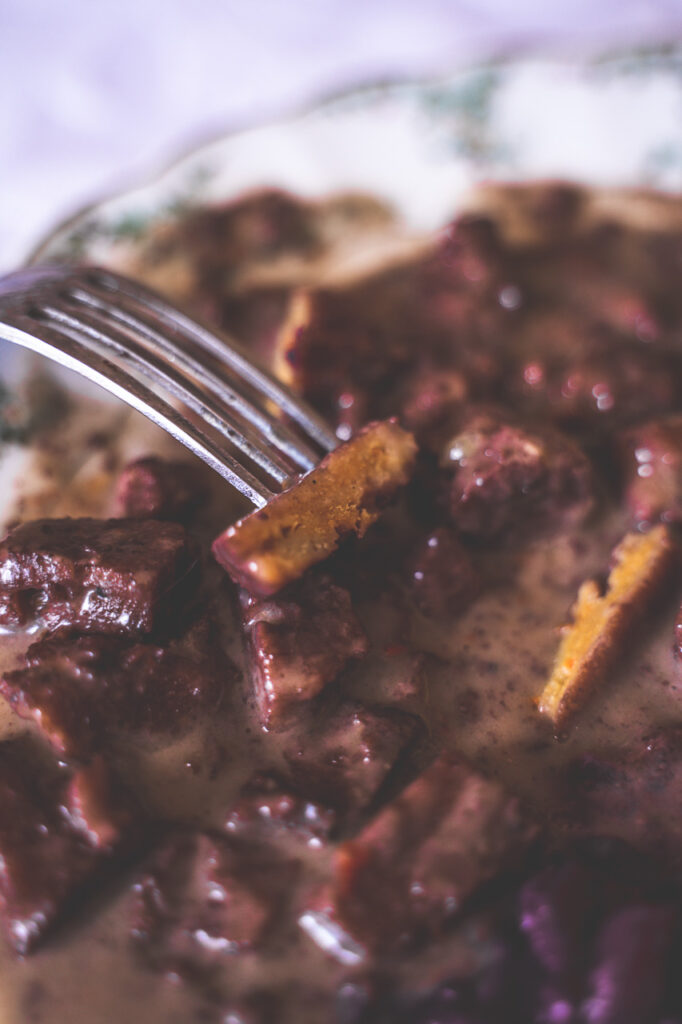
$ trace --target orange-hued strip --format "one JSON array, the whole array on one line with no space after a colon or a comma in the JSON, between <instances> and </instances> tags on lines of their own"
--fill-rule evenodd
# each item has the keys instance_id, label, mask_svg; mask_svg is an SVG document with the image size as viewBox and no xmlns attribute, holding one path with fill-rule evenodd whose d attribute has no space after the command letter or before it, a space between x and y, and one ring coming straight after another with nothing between
<instances>
[{"instance_id":1,"label":"orange-hued strip","mask_svg":"<svg viewBox=\"0 0 682 1024\"><path fill-rule=\"evenodd\" d=\"M299 480L294 486L274 498L266 507L251 514L230 527L214 541L213 552L217 560L238 583L257 595L269 595L301 576L309 567L330 555L347 534L362 536L397 492L409 480L415 460L416 444L412 436L392 420L370 423L352 440L329 454L316 469Z\"/></svg>"},{"instance_id":2,"label":"orange-hued strip","mask_svg":"<svg viewBox=\"0 0 682 1024\"><path fill-rule=\"evenodd\" d=\"M658 590L674 557L675 545L666 527L661 524L646 534L628 533L613 552L613 566L609 574L605 594L601 594L596 582L590 579L581 585L573 611L573 621L564 630L550 678L538 701L538 709L550 718L558 728L563 727L568 719L582 704L592 689L611 667L620 652L629 632Z\"/></svg>"}]
</instances>

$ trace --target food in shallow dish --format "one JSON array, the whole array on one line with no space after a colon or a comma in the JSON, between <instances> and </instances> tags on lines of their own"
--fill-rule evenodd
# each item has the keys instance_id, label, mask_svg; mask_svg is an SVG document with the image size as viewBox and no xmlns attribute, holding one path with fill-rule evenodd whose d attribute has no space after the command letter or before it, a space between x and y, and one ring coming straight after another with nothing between
<instances>
[{"instance_id":1,"label":"food in shallow dish","mask_svg":"<svg viewBox=\"0 0 682 1024\"><path fill-rule=\"evenodd\" d=\"M322 467L293 487L268 519L250 517L225 486L130 414L88 398L64 400L62 420L12 443L43 470L43 484L20 491L0 551L3 729L0 751L0 889L6 940L0 967L3 1021L156 1021L267 1024L662 1024L682 1019L680 875L682 864L682 678L678 568L682 392L682 210L679 198L651 193L605 193L560 182L489 187L437 237L382 250L382 261L335 270L328 206L269 191L192 214L142 240L127 267L252 346L255 353L329 418L343 444Z\"/></svg>"}]
</instances>

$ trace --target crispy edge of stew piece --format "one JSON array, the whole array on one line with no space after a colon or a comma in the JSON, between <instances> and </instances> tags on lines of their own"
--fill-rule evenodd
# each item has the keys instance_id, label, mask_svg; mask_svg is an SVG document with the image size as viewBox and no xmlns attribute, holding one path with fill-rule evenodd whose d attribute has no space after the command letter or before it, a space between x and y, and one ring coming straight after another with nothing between
<instances>
[{"instance_id":1,"label":"crispy edge of stew piece","mask_svg":"<svg viewBox=\"0 0 682 1024\"><path fill-rule=\"evenodd\" d=\"M307 796L315 802L335 809L349 819L371 805L417 736L420 728L420 720L408 712L396 708L345 701L320 722L318 715L313 727L305 735L296 737L283 751L295 791Z\"/></svg>"},{"instance_id":2,"label":"crispy edge of stew piece","mask_svg":"<svg viewBox=\"0 0 682 1024\"><path fill-rule=\"evenodd\" d=\"M561 730L584 702L596 685L617 659L630 632L663 585L676 557L676 546L666 527L662 525L645 534L628 533L614 550L605 593L601 594L597 581L589 580L581 585L572 613L572 622L564 630L550 678L538 700L538 710L551 720L557 730Z\"/></svg>"},{"instance_id":3,"label":"crispy edge of stew piece","mask_svg":"<svg viewBox=\"0 0 682 1024\"><path fill-rule=\"evenodd\" d=\"M409 480L416 456L416 444L413 437L392 420L371 423L351 441L327 455L316 469L300 479L295 485L272 499L267 506L238 521L215 540L212 547L215 558L234 580L252 593L267 596L299 577L309 568L330 555L346 535L355 534L361 537L378 518L383 508Z\"/></svg>"}]
</instances>

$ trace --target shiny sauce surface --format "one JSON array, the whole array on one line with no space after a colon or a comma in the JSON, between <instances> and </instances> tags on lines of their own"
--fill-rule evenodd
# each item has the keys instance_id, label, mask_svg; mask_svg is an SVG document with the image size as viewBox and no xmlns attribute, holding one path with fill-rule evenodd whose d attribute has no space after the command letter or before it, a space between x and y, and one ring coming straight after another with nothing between
<instances>
[{"instance_id":1,"label":"shiny sauce surface","mask_svg":"<svg viewBox=\"0 0 682 1024\"><path fill-rule=\"evenodd\" d=\"M608 813L586 805L583 790L573 788L574 768L599 759L620 765L641 757L649 736L682 723L682 670L674 649L680 595L675 581L661 594L607 678L600 679L563 736L537 710L537 699L551 671L560 635L582 581L606 576L612 550L627 532L651 525L634 521L616 465L613 440L640 422L656 418L656 405L601 427L598 394L588 416L570 394L571 409L559 427L588 453L597 481L593 511L576 523L544 523L509 538L465 538L483 585L474 599L437 616L424 615L410 597L410 577L388 559L384 573L365 594L353 575L353 605L369 637L369 655L351 663L327 687L322 700L349 698L370 705L396 705L394 685L404 659L418 655L421 684L415 706L421 732L394 787L415 776L442 750L457 752L483 775L500 781L540 825L543 849L559 850L582 835L616 835L657 858L675 876L682 847L676 808L681 789L672 786L667 805L614 804ZM175 1024L203 1021L225 1024L336 1024L339 990L371 975L371 960L350 967L322 951L296 924L313 891L330 876L336 844L273 828L263 840L297 865L289 913L264 948L225 954L211 994L171 972L152 970L131 941L132 886L142 867L135 861L33 954L20 959L5 945L0 960L0 1021L4 1024L118 1024L122 1021ZM314 733L322 704L306 705L284 730L264 730L256 704L234 591L216 566L208 565L202 585L218 606L221 641L235 668L218 714L190 723L181 735L151 743L122 736L114 750L118 768L152 818L192 829L221 829L243 785L262 767L286 773L284 751ZM533 216L553 220L550 269L526 245L508 246L490 257L505 290L495 289L499 308L514 321L482 346L495 362L505 361L507 383L465 386L451 430L461 432L463 411L485 405L556 427L555 405L563 399L539 394L536 376L551 375L565 344L560 324L591 321L617 275L606 267L603 292L595 300L580 262L587 241L563 249L562 220L572 214L549 207ZM8 483L5 523L45 516L109 515L117 473L130 458L151 452L178 457L172 443L140 419L91 395L74 394L65 413L30 446L6 445L1 469ZM395 960L396 986L423 988L449 974L470 971L475 943L465 921L455 921L443 940ZM244 510L219 482L193 528L204 547ZM412 516L409 496L386 516L400 549L434 527L431 511ZM634 251L627 274L614 285L608 316L615 320L637 296L637 242L628 235L622 243ZM372 415L401 414L405 382L393 383L387 399L381 388L362 396ZM36 631L0 636L0 671L16 666ZM452 366L467 380L488 372L467 364L466 346L476 346L471 322L453 344ZM481 320L491 301L478 296L480 273L473 267L467 288L457 284L457 300L472 294L480 314L475 330L488 331ZM682 317L666 306L666 287L659 298L668 320L666 345L682 350ZM0 724L5 739L26 728L2 702ZM327 385L307 394L329 417L333 414ZM328 570L346 580L343 550ZM682 410L681 387L661 413ZM427 475L438 457L424 441ZM228 326L235 307L225 301L221 317ZM592 340L585 342L585 367L594 355ZM612 325L615 336L629 335L629 325ZM475 245L462 258L485 260ZM514 319L519 302L531 308ZM555 307L549 299L555 288L561 293ZM558 390L572 387L570 373ZM653 330L642 318L640 334ZM447 370L440 351L438 373ZM254 310L264 296L253 294Z\"/></svg>"}]
</instances>

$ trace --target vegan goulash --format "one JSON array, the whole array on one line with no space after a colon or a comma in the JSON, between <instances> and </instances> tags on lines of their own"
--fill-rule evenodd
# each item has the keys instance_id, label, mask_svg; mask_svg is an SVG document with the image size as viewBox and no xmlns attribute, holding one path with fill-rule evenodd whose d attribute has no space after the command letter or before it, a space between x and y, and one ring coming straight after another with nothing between
<instances>
[{"instance_id":1,"label":"vegan goulash","mask_svg":"<svg viewBox=\"0 0 682 1024\"><path fill-rule=\"evenodd\" d=\"M679 543L682 518L682 202L658 193L604 193L559 182L491 187L441 232L355 273L333 276L334 234L353 222L388 231L390 216L378 203L355 196L315 205L269 190L159 226L140 242L128 266L207 321L229 331L330 421L341 444L264 510L250 513L216 476L180 450L136 440L134 458L116 448L120 425L78 436L100 476L59 475L79 398L63 394L48 425L26 410L22 428L5 421L5 447L34 449L58 483L47 498L21 496L0 546L1 713L0 772L0 1022L179 1024L671 1024L682 1021L682 683Z\"/></svg>"}]
</instances>

